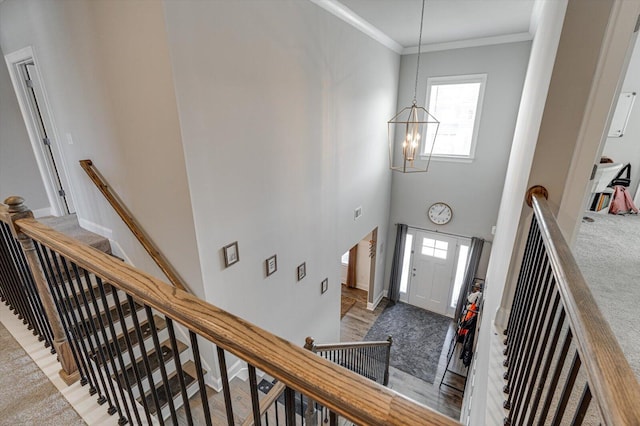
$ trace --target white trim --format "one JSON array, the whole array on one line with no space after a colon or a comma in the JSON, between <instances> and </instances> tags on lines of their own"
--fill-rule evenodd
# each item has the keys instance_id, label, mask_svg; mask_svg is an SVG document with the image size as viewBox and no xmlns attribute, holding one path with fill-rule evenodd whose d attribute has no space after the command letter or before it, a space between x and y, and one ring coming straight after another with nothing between
<instances>
[{"instance_id":1,"label":"white trim","mask_svg":"<svg viewBox=\"0 0 640 426\"><path fill-rule=\"evenodd\" d=\"M33 115L26 93L26 84L20 76L19 65L32 61L35 66L36 74L33 78L34 82L39 86L42 97L38 105L42 115L48 122L49 137L53 154L56 159L56 165L58 169L58 175L66 192L67 204L71 213L75 212L75 202L64 155L60 146L52 111L40 73L40 68L34 50L30 45L4 56L12 83L36 160L51 207L51 214L58 216L66 215L66 208L64 203L58 195L58 190L54 184L57 180L55 172L50 165L34 123L36 119Z\"/></svg>"},{"instance_id":2,"label":"white trim","mask_svg":"<svg viewBox=\"0 0 640 426\"><path fill-rule=\"evenodd\" d=\"M518 33L496 36L487 37L463 40L448 42L428 44L421 46L421 53L476 47L528 41L532 41L533 37L529 32L524 32L522 33ZM402 55L417 54L418 52L417 46L404 48L401 53Z\"/></svg>"},{"instance_id":3,"label":"white trim","mask_svg":"<svg viewBox=\"0 0 640 426\"><path fill-rule=\"evenodd\" d=\"M353 27L386 47L399 54L403 54L404 47L398 43L369 22L365 20L350 9L336 0L308 0L342 20Z\"/></svg>"},{"instance_id":4,"label":"white trim","mask_svg":"<svg viewBox=\"0 0 640 426\"><path fill-rule=\"evenodd\" d=\"M374 302L373 303L369 302L367 302L367 309L371 311L375 310L375 309L378 305L382 299L388 295L388 290L384 290L386 291L381 292Z\"/></svg>"},{"instance_id":5,"label":"white trim","mask_svg":"<svg viewBox=\"0 0 640 426\"><path fill-rule=\"evenodd\" d=\"M445 85L450 84L452 85L470 83L480 83L473 126L472 137L468 155L452 155L431 153L430 158L434 159L458 162L470 162L474 160L478 137L483 105L485 91L488 77L485 72L480 74L458 75L431 77L427 78L427 85L425 105L428 111L433 111L430 100L431 89L433 85ZM426 159L428 156L423 153L425 147L421 147L420 157ZM434 146L437 142L437 134L434 142Z\"/></svg>"},{"instance_id":6,"label":"white trim","mask_svg":"<svg viewBox=\"0 0 640 426\"><path fill-rule=\"evenodd\" d=\"M78 218L79 225L83 228L106 238L110 240L112 239L112 234L113 234L112 230L100 225L82 218Z\"/></svg>"},{"instance_id":7,"label":"white trim","mask_svg":"<svg viewBox=\"0 0 640 426\"><path fill-rule=\"evenodd\" d=\"M35 218L39 218L52 215L52 210L50 206L45 208L37 209L32 211L34 215Z\"/></svg>"}]
</instances>

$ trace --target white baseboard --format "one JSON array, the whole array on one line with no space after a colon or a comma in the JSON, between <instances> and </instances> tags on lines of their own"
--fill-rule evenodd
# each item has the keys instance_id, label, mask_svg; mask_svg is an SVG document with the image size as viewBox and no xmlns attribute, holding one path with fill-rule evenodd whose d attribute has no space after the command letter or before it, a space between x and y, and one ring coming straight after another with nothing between
<instances>
[{"instance_id":1,"label":"white baseboard","mask_svg":"<svg viewBox=\"0 0 640 426\"><path fill-rule=\"evenodd\" d=\"M367 305L367 309L371 311L375 310L375 309L383 298L386 297L387 297L388 291L386 290L381 293L378 296L374 301L373 303L368 302Z\"/></svg>"},{"instance_id":2,"label":"white baseboard","mask_svg":"<svg viewBox=\"0 0 640 426\"><path fill-rule=\"evenodd\" d=\"M78 218L79 225L83 228L94 233L102 236L112 241L112 230L82 218Z\"/></svg>"},{"instance_id":3,"label":"white baseboard","mask_svg":"<svg viewBox=\"0 0 640 426\"><path fill-rule=\"evenodd\" d=\"M135 265L127 255L118 242L112 239L109 239L111 247L112 253L114 255L122 259L128 264L132 266L136 266Z\"/></svg>"},{"instance_id":4,"label":"white baseboard","mask_svg":"<svg viewBox=\"0 0 640 426\"><path fill-rule=\"evenodd\" d=\"M227 371L229 383L235 378L238 378L246 382L249 378L248 369L247 363L239 358ZM212 388L218 392L222 391L222 382L221 378L214 378L214 380ZM266 374L260 370L256 369L256 377L261 378Z\"/></svg>"},{"instance_id":5,"label":"white baseboard","mask_svg":"<svg viewBox=\"0 0 640 426\"><path fill-rule=\"evenodd\" d=\"M52 215L52 211L51 207L47 207L45 208L37 209L32 211L34 215L35 218L39 218Z\"/></svg>"}]
</instances>

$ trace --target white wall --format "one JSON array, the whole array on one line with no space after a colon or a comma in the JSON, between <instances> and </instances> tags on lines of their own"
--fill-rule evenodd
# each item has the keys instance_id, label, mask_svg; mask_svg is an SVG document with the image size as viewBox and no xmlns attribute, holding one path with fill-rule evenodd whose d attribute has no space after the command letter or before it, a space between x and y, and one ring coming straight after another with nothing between
<instances>
[{"instance_id":1,"label":"white wall","mask_svg":"<svg viewBox=\"0 0 640 426\"><path fill-rule=\"evenodd\" d=\"M169 43L199 247L207 298L214 303L300 345L305 336L312 335L319 341L335 341L339 338L340 256L377 225L386 236L390 182L386 146L386 123L394 110L400 57L310 2L292 0L273 2L179 2L164 1ZM224 269L221 247L237 240L241 262ZM264 260L273 254L278 255L278 272L265 278ZM307 276L300 282L296 282L296 266L306 260ZM328 276L330 290L321 296L319 283ZM354 222L353 209L362 205L363 216ZM382 272L375 291L382 292Z\"/></svg>"},{"instance_id":2,"label":"white wall","mask_svg":"<svg viewBox=\"0 0 640 426\"><path fill-rule=\"evenodd\" d=\"M25 198L27 205L33 210L48 208L49 203L31 144L19 108L17 100L5 62L3 59L0 68L0 202L12 195L19 195ZM0 49L0 54L4 59L4 54Z\"/></svg>"},{"instance_id":3,"label":"white wall","mask_svg":"<svg viewBox=\"0 0 640 426\"><path fill-rule=\"evenodd\" d=\"M427 53L421 55L420 82L417 99L419 104L424 104L426 95L426 82L428 77L487 73L487 77L475 158L471 163L432 160L427 173L406 174L394 173L393 178L389 233L387 239L395 242L396 223L401 223L424 229L447 232L469 237L478 236L490 242L493 238L491 231L496 222L522 88L530 50L530 42L505 44ZM402 56L398 102L399 108L409 104L413 96L417 55ZM429 220L426 213L429 206L438 201L444 201L453 208L453 219L447 225L435 226ZM392 248L386 255L387 267L385 283L388 283L393 252ZM484 256L481 271L488 260Z\"/></svg>"},{"instance_id":4,"label":"white wall","mask_svg":"<svg viewBox=\"0 0 640 426\"><path fill-rule=\"evenodd\" d=\"M202 283L187 181L165 34L162 5L154 1L120 2L64 1L20 1L8 0L0 3L0 46L5 55L27 46L33 47L51 106L58 137L54 142L60 145L70 177L78 215L81 222L100 226L103 233L118 242L136 265L161 278L162 274L81 169L78 160L91 158L102 173L194 291L202 296ZM19 160L13 151L9 158ZM69 135L74 144L66 143Z\"/></svg>"},{"instance_id":5,"label":"white wall","mask_svg":"<svg viewBox=\"0 0 640 426\"><path fill-rule=\"evenodd\" d=\"M493 424L487 418L487 393L491 335L493 328L493 317L500 304L503 290L509 268L510 256L503 254L513 252L523 203L522 196L526 188L543 112L566 6L566 0L557 2L541 2L540 16L527 68L527 76L525 80L507 170L497 223L497 230L492 246L492 255L490 259L485 283L483 317L477 339L476 358L470 372L476 371L474 379L468 380L462 410L462 420L466 425L469 418L476 424Z\"/></svg>"},{"instance_id":6,"label":"white wall","mask_svg":"<svg viewBox=\"0 0 640 426\"><path fill-rule=\"evenodd\" d=\"M640 96L640 43L636 43L626 74L621 91L624 92L637 92L636 101L633 106L627 127L623 136L619 138L607 138L603 151L603 155L611 157L614 161L619 162L624 164L631 163L631 184L629 188L629 193L633 196L636 192L640 178L640 101L637 100Z\"/></svg>"}]
</instances>

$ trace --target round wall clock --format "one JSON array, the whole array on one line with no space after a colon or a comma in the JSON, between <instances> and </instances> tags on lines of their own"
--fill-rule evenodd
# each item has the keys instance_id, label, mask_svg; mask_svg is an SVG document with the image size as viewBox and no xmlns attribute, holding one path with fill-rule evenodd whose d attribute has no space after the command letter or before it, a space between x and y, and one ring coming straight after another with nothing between
<instances>
[{"instance_id":1,"label":"round wall clock","mask_svg":"<svg viewBox=\"0 0 640 426\"><path fill-rule=\"evenodd\" d=\"M437 202L430 206L427 213L429 218L434 224L441 225L447 224L452 218L453 213L450 206L443 202Z\"/></svg>"}]
</instances>

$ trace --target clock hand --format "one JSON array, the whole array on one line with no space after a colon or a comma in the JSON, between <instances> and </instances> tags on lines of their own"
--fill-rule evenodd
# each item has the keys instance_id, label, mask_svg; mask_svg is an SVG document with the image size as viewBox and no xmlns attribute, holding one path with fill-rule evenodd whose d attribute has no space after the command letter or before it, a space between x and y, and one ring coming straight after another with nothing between
<instances>
[{"instance_id":1,"label":"clock hand","mask_svg":"<svg viewBox=\"0 0 640 426\"><path fill-rule=\"evenodd\" d=\"M440 211L437 216L439 216L445 211L446 207L443 207Z\"/></svg>"}]
</instances>

